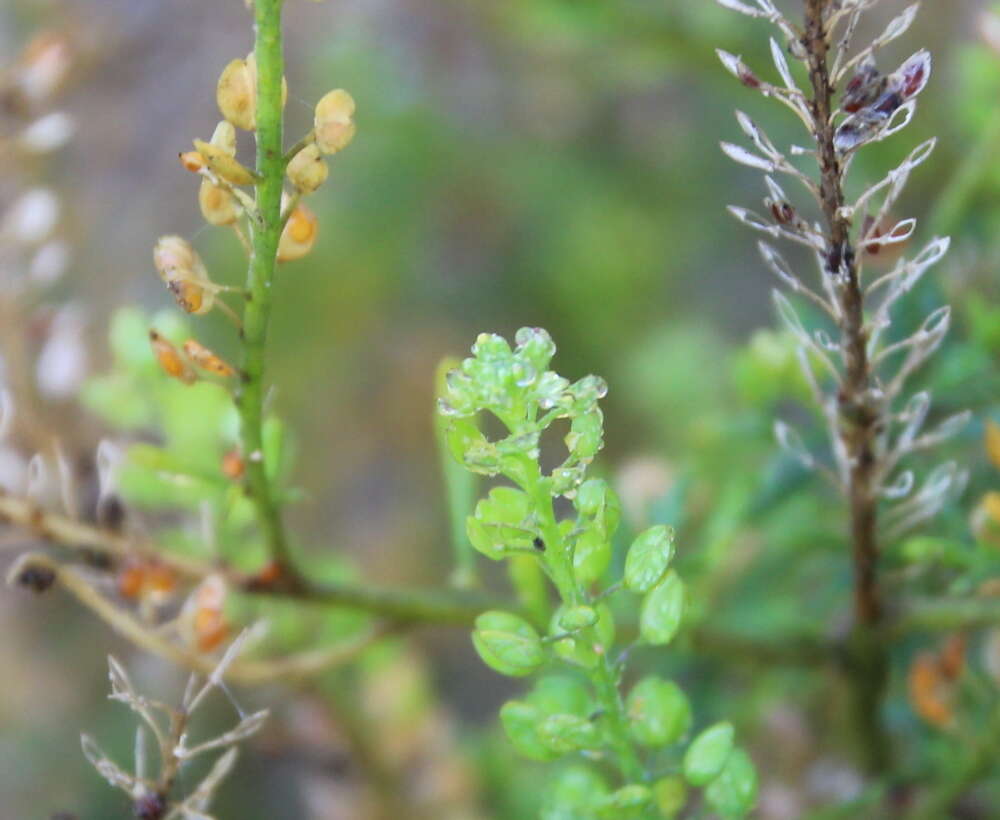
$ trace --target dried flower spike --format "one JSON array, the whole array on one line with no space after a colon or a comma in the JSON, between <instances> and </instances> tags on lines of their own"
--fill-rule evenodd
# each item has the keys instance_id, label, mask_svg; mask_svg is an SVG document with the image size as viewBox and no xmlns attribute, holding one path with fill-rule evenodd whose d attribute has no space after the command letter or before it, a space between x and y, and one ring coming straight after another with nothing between
<instances>
[{"instance_id":1,"label":"dried flower spike","mask_svg":"<svg viewBox=\"0 0 1000 820\"><path fill-rule=\"evenodd\" d=\"M287 170L288 178L297 189L304 194L312 193L316 190L326 181L328 174L328 166L323 158L319 148L315 143L310 143L295 155L288 165Z\"/></svg>"},{"instance_id":2,"label":"dried flower spike","mask_svg":"<svg viewBox=\"0 0 1000 820\"><path fill-rule=\"evenodd\" d=\"M197 376L180 354L174 345L155 330L151 329L149 333L150 342L155 356L162 370L169 376L187 384L192 384L197 380Z\"/></svg>"},{"instance_id":3,"label":"dried flower spike","mask_svg":"<svg viewBox=\"0 0 1000 820\"><path fill-rule=\"evenodd\" d=\"M318 221L316 215L303 204L298 204L289 217L280 237L277 256L279 262L293 261L302 258L310 252L315 242L318 228Z\"/></svg>"},{"instance_id":4,"label":"dried flower spike","mask_svg":"<svg viewBox=\"0 0 1000 820\"><path fill-rule=\"evenodd\" d=\"M353 118L355 110L355 102L349 93L340 88L329 92L320 99L315 108L314 124L316 144L321 152L328 154L336 153L346 147L352 140L355 134L356 128Z\"/></svg>"},{"instance_id":5,"label":"dried flower spike","mask_svg":"<svg viewBox=\"0 0 1000 820\"><path fill-rule=\"evenodd\" d=\"M211 350L192 338L184 342L183 349L189 358L197 367L223 377L231 377L235 375L235 369Z\"/></svg>"}]
</instances>

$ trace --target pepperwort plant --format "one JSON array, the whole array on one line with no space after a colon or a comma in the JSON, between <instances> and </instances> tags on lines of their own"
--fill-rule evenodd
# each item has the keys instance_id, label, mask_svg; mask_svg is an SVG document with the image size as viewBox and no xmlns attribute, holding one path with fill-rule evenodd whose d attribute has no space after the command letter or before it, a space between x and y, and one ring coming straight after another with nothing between
<instances>
[{"instance_id":1,"label":"pepperwort plant","mask_svg":"<svg viewBox=\"0 0 1000 820\"><path fill-rule=\"evenodd\" d=\"M545 818L673 817L686 805L686 784L704 788L704 801L723 817L742 817L754 806L757 777L748 755L734 744L734 728L725 721L710 726L688 741L693 717L688 699L677 683L649 675L622 691L627 652L616 646L616 627L608 599L622 591L638 611L638 646L668 646L683 624L686 585L670 565L674 552L674 531L661 524L641 532L628 549L621 581L603 583L612 557L612 539L622 514L619 499L605 480L587 477L587 469L603 444L603 414L597 402L608 392L604 380L591 375L572 383L548 368L556 348L545 330L523 327L516 335L516 348L497 335L480 334L469 358L449 374L438 411L446 418L446 442L453 456L472 472L503 479L477 505L467 521L468 538L476 549L493 560L509 560L525 612L490 610L477 617L472 640L483 662L504 675L523 678L544 671L528 695L505 703L499 715L511 743L526 757L541 761L571 757L581 762L565 770L546 798ZM569 422L565 459L546 473L542 463L546 432L559 420ZM533 572L548 578L560 603L550 614L547 596L531 581ZM503 436L491 440L479 426L490 415L503 426ZM595 768L595 764L614 773L612 786ZM571 502L567 516L559 515L561 499Z\"/></svg>"},{"instance_id":2,"label":"pepperwort plant","mask_svg":"<svg viewBox=\"0 0 1000 820\"><path fill-rule=\"evenodd\" d=\"M931 156L936 140L930 139L910 151L901 163L850 200L846 180L855 158L870 145L892 138L909 124L931 73L931 55L922 49L886 72L877 65L880 50L908 32L920 4L911 4L866 46L855 48L854 37L865 15L878 5L878 0L805 0L803 22L795 23L770 0L717 0L724 8L774 24L780 37L769 41L777 81L769 81L734 54L719 50L720 61L744 86L784 105L804 124L810 144L780 148L755 121L739 110L735 116L750 148L723 141L722 150L737 162L766 172L763 213L736 206L729 209L739 221L769 238L804 248L818 272L811 283L769 240L758 244L761 254L784 288L773 292L779 318L797 340L797 356L826 427L830 448L827 458L812 452L793 428L780 420L774 427L779 444L809 469L823 473L841 492L849 509L851 550L854 569L854 627L847 654L861 744L868 768L875 773L890 767L890 748L879 710L889 676L888 648L880 633L889 607L879 572L880 548L934 515L965 486L966 474L953 462L941 464L919 480L905 459L949 439L969 421L969 412L958 413L925 430L931 398L927 391L907 394L908 381L940 347L951 323L949 307L933 309L918 325L901 332L894 323L894 309L949 248L948 238L934 238L910 259L904 256L887 272L873 277L865 269L865 260L900 247L915 235L917 220L892 218L910 175ZM806 194L804 205L788 194L779 180L787 179ZM800 169L803 159L812 172Z\"/></svg>"}]
</instances>

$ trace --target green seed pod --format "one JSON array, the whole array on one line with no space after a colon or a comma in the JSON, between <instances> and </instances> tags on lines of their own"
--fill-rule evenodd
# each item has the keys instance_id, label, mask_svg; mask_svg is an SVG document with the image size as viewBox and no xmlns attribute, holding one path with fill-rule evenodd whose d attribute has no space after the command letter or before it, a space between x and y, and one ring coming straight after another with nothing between
<instances>
[{"instance_id":1,"label":"green seed pod","mask_svg":"<svg viewBox=\"0 0 1000 820\"><path fill-rule=\"evenodd\" d=\"M600 733L594 723L586 718L571 714L557 714L546 717L538 727L538 736L542 743L552 752L557 755L563 755L587 749L597 748L601 743Z\"/></svg>"},{"instance_id":2,"label":"green seed pod","mask_svg":"<svg viewBox=\"0 0 1000 820\"><path fill-rule=\"evenodd\" d=\"M612 552L610 541L595 527L586 530L578 535L574 542L573 561L574 572L578 581L583 584L589 584L599 579L604 573L610 563Z\"/></svg>"},{"instance_id":3,"label":"green seed pod","mask_svg":"<svg viewBox=\"0 0 1000 820\"><path fill-rule=\"evenodd\" d=\"M591 411L576 416L572 419L570 432L565 436L565 443L571 455L581 461L590 462L603 446L603 412L595 406Z\"/></svg>"},{"instance_id":4,"label":"green seed pod","mask_svg":"<svg viewBox=\"0 0 1000 820\"><path fill-rule=\"evenodd\" d=\"M737 747L729 756L721 772L708 786L705 792L705 799L709 806L725 820L734 820L745 817L753 808L756 801L758 788L758 777L753 764L746 752Z\"/></svg>"},{"instance_id":5,"label":"green seed pod","mask_svg":"<svg viewBox=\"0 0 1000 820\"><path fill-rule=\"evenodd\" d=\"M729 722L720 722L702 731L694 740L688 748L683 759L683 769L685 777L693 786L704 786L713 780L723 769L733 749L734 729Z\"/></svg>"},{"instance_id":6,"label":"green seed pod","mask_svg":"<svg viewBox=\"0 0 1000 820\"><path fill-rule=\"evenodd\" d=\"M592 815L593 808L608 792L608 788L602 777L587 766L577 765L568 768L559 774L552 787L545 795L541 811L541 820L575 820Z\"/></svg>"},{"instance_id":7,"label":"green seed pod","mask_svg":"<svg viewBox=\"0 0 1000 820\"><path fill-rule=\"evenodd\" d=\"M597 805L597 816L602 819L613 820L624 820L624 818L638 817L642 816L644 808L649 804L652 798L652 792L648 787L640 784L629 784L606 796Z\"/></svg>"},{"instance_id":8,"label":"green seed pod","mask_svg":"<svg viewBox=\"0 0 1000 820\"><path fill-rule=\"evenodd\" d=\"M326 93L315 106L314 117L314 129L316 144L321 152L327 154L334 154L346 147L353 139L356 129L353 119L356 107L355 102L349 93L340 88Z\"/></svg>"},{"instance_id":9,"label":"green seed pod","mask_svg":"<svg viewBox=\"0 0 1000 820\"><path fill-rule=\"evenodd\" d=\"M544 713L536 707L524 701L512 700L504 704L500 710L500 719L505 732L513 747L522 755L532 760L545 761L554 759L557 755L544 743L539 734L539 727L544 717Z\"/></svg>"},{"instance_id":10,"label":"green seed pod","mask_svg":"<svg viewBox=\"0 0 1000 820\"><path fill-rule=\"evenodd\" d=\"M665 820L673 820L685 806L687 799L687 788L683 779L678 776L671 776L660 779L652 785L653 799L660 815Z\"/></svg>"},{"instance_id":11,"label":"green seed pod","mask_svg":"<svg viewBox=\"0 0 1000 820\"><path fill-rule=\"evenodd\" d=\"M297 153L287 165L287 176L294 186L305 195L316 191L326 180L328 175L328 167L319 149L315 143L310 143Z\"/></svg>"},{"instance_id":12,"label":"green seed pod","mask_svg":"<svg viewBox=\"0 0 1000 820\"><path fill-rule=\"evenodd\" d=\"M601 655L613 645L615 632L614 618L609 607L602 603L595 608L597 615L597 623L575 635L557 640L553 645L556 654L569 663L589 669L595 667ZM550 635L560 634L566 631L561 622L565 610L561 607L554 615L550 625Z\"/></svg>"},{"instance_id":13,"label":"green seed pod","mask_svg":"<svg viewBox=\"0 0 1000 820\"><path fill-rule=\"evenodd\" d=\"M630 732L638 743L651 747L667 746L680 740L689 730L692 720L692 711L687 697L676 683L648 676L636 684L627 697L626 703Z\"/></svg>"},{"instance_id":14,"label":"green seed pod","mask_svg":"<svg viewBox=\"0 0 1000 820\"><path fill-rule=\"evenodd\" d=\"M563 611L559 619L559 624L568 631L573 631L592 626L597 622L598 618L597 612L591 606L577 606Z\"/></svg>"},{"instance_id":15,"label":"green seed pod","mask_svg":"<svg viewBox=\"0 0 1000 820\"><path fill-rule=\"evenodd\" d=\"M650 591L643 600L640 613L640 635L645 642L654 645L664 645L670 642L680 628L685 604L685 586L675 571L670 570L659 585Z\"/></svg>"},{"instance_id":16,"label":"green seed pod","mask_svg":"<svg viewBox=\"0 0 1000 820\"><path fill-rule=\"evenodd\" d=\"M488 557L498 561L512 549L533 549L533 535L529 528L531 522L527 520L530 509L528 498L523 492L511 487L494 487L486 498L478 501L474 514L467 519L467 532L474 547Z\"/></svg>"},{"instance_id":17,"label":"green seed pod","mask_svg":"<svg viewBox=\"0 0 1000 820\"><path fill-rule=\"evenodd\" d=\"M535 630L527 621L513 614L500 611L490 611L477 616L472 637L473 643L482 660L489 666L502 674L518 677L528 676L546 660L540 638Z\"/></svg>"},{"instance_id":18,"label":"green seed pod","mask_svg":"<svg viewBox=\"0 0 1000 820\"><path fill-rule=\"evenodd\" d=\"M624 573L625 586L637 594L644 594L650 591L662 578L674 553L674 530L661 524L647 529L634 540L627 554Z\"/></svg>"}]
</instances>

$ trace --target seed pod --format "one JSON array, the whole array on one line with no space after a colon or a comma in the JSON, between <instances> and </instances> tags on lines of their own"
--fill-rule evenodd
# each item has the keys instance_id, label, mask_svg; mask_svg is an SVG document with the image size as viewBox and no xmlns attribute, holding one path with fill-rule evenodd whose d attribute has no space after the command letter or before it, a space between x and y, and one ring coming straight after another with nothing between
<instances>
[{"instance_id":1,"label":"seed pod","mask_svg":"<svg viewBox=\"0 0 1000 820\"><path fill-rule=\"evenodd\" d=\"M198 367L223 377L230 377L236 374L234 368L211 350L192 338L184 342L183 349L192 362Z\"/></svg>"},{"instance_id":2,"label":"seed pod","mask_svg":"<svg viewBox=\"0 0 1000 820\"><path fill-rule=\"evenodd\" d=\"M196 138L193 143L209 168L220 178L235 185L254 185L258 180L256 173L242 165L231 155L227 153L227 149Z\"/></svg>"},{"instance_id":3,"label":"seed pod","mask_svg":"<svg viewBox=\"0 0 1000 820\"><path fill-rule=\"evenodd\" d=\"M238 449L233 449L224 454L221 464L221 470L224 475L231 480L236 481L240 480L243 476L245 472L245 463Z\"/></svg>"},{"instance_id":4,"label":"seed pod","mask_svg":"<svg viewBox=\"0 0 1000 820\"><path fill-rule=\"evenodd\" d=\"M215 184L208 178L204 178L201 182L198 195L199 207L204 218L209 224L220 226L230 225L237 221L239 214L238 206L232 194L227 190Z\"/></svg>"},{"instance_id":5,"label":"seed pod","mask_svg":"<svg viewBox=\"0 0 1000 820\"><path fill-rule=\"evenodd\" d=\"M197 376L184 360L174 345L155 330L151 329L149 333L150 342L155 356L162 370L169 376L187 384L192 384L197 380Z\"/></svg>"},{"instance_id":6,"label":"seed pod","mask_svg":"<svg viewBox=\"0 0 1000 820\"><path fill-rule=\"evenodd\" d=\"M315 242L318 228L318 221L316 215L303 204L299 204L292 212L282 232L279 242L277 257L277 261L282 262L297 260L310 252Z\"/></svg>"},{"instance_id":7,"label":"seed pod","mask_svg":"<svg viewBox=\"0 0 1000 820\"><path fill-rule=\"evenodd\" d=\"M179 306L186 312L201 315L208 312L214 304L214 294L204 264L190 243L175 234L159 238L153 252L154 264L161 278L171 290Z\"/></svg>"},{"instance_id":8,"label":"seed pod","mask_svg":"<svg viewBox=\"0 0 1000 820\"><path fill-rule=\"evenodd\" d=\"M234 126L226 120L222 120L217 125L213 133L210 143L219 148L231 157L235 157L236 153L236 134Z\"/></svg>"},{"instance_id":9,"label":"seed pod","mask_svg":"<svg viewBox=\"0 0 1000 820\"><path fill-rule=\"evenodd\" d=\"M349 93L341 89L336 89L325 94L316 105L314 115L314 124L316 143L320 151L327 154L333 154L345 148L353 139L356 129L353 117L355 110L355 102Z\"/></svg>"},{"instance_id":10,"label":"seed pod","mask_svg":"<svg viewBox=\"0 0 1000 820\"><path fill-rule=\"evenodd\" d=\"M256 112L257 70L255 56L251 54L245 59L234 59L224 68L217 85L217 104L225 119L234 125L244 130L252 131L256 129ZM287 83L282 77L282 107L287 99Z\"/></svg>"},{"instance_id":11,"label":"seed pod","mask_svg":"<svg viewBox=\"0 0 1000 820\"><path fill-rule=\"evenodd\" d=\"M205 166L204 159L198 151L188 151L179 153L179 160L181 165L187 170L193 173L201 171Z\"/></svg>"},{"instance_id":12,"label":"seed pod","mask_svg":"<svg viewBox=\"0 0 1000 820\"><path fill-rule=\"evenodd\" d=\"M173 280L167 284L179 307L187 313L197 315L203 315L209 312L214 305L214 294L199 283L191 280Z\"/></svg>"},{"instance_id":13,"label":"seed pod","mask_svg":"<svg viewBox=\"0 0 1000 820\"><path fill-rule=\"evenodd\" d=\"M328 175L328 168L316 143L310 143L295 155L287 167L287 174L289 179L298 190L305 194L311 193L318 189L326 180Z\"/></svg>"}]
</instances>

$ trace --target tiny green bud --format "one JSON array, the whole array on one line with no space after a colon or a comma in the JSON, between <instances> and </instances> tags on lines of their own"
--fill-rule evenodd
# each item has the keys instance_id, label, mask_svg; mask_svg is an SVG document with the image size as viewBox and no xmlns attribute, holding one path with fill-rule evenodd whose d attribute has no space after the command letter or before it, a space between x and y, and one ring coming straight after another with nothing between
<instances>
[{"instance_id":1,"label":"tiny green bud","mask_svg":"<svg viewBox=\"0 0 1000 820\"><path fill-rule=\"evenodd\" d=\"M672 820L684 807L687 800L687 788L683 778L676 776L672 776L659 779L652 787L654 801L661 817L665 820Z\"/></svg>"},{"instance_id":2,"label":"tiny green bud","mask_svg":"<svg viewBox=\"0 0 1000 820\"><path fill-rule=\"evenodd\" d=\"M635 685L626 699L626 708L630 723L631 734L640 744L652 747L665 746L677 742L689 730L692 720L692 713L688 699L676 683L648 676Z\"/></svg>"},{"instance_id":3,"label":"tiny green bud","mask_svg":"<svg viewBox=\"0 0 1000 820\"><path fill-rule=\"evenodd\" d=\"M640 634L643 640L652 645L664 645L670 642L680 628L685 602L685 586L675 571L670 570L660 584L647 593L642 603L640 614Z\"/></svg>"},{"instance_id":4,"label":"tiny green bud","mask_svg":"<svg viewBox=\"0 0 1000 820\"><path fill-rule=\"evenodd\" d=\"M541 641L536 631L528 622L516 615L500 611L490 611L477 616L472 637L473 643L482 660L489 666L502 674L518 677L528 676L543 663L545 658Z\"/></svg>"},{"instance_id":5,"label":"tiny green bud","mask_svg":"<svg viewBox=\"0 0 1000 820\"><path fill-rule=\"evenodd\" d=\"M662 578L674 553L674 530L661 524L647 529L634 540L627 554L624 573L625 586L637 594L644 594L650 591Z\"/></svg>"},{"instance_id":6,"label":"tiny green bud","mask_svg":"<svg viewBox=\"0 0 1000 820\"><path fill-rule=\"evenodd\" d=\"M559 619L560 626L569 631L573 631L585 628L593 625L598 621L598 616L595 610L589 606L577 606L563 611Z\"/></svg>"},{"instance_id":7,"label":"tiny green bud","mask_svg":"<svg viewBox=\"0 0 1000 820\"><path fill-rule=\"evenodd\" d=\"M721 772L708 786L705 792L705 800L711 808L726 820L734 820L745 817L753 808L757 798L758 778L754 765L744 750L736 748L729 756Z\"/></svg>"},{"instance_id":8,"label":"tiny green bud","mask_svg":"<svg viewBox=\"0 0 1000 820\"><path fill-rule=\"evenodd\" d=\"M704 730L694 739L684 755L683 764L684 774L689 783L695 786L704 786L713 780L723 769L733 749L734 729L729 722L720 722Z\"/></svg>"},{"instance_id":9,"label":"tiny green bud","mask_svg":"<svg viewBox=\"0 0 1000 820\"><path fill-rule=\"evenodd\" d=\"M622 818L639 817L652 798L652 792L647 786L639 784L629 784L606 796L597 805L597 816L609 820L618 820Z\"/></svg>"},{"instance_id":10,"label":"tiny green bud","mask_svg":"<svg viewBox=\"0 0 1000 820\"><path fill-rule=\"evenodd\" d=\"M305 194L311 193L318 189L326 180L328 175L328 167L316 143L309 143L292 158L287 167L287 175L292 184L300 191Z\"/></svg>"},{"instance_id":11,"label":"tiny green bud","mask_svg":"<svg viewBox=\"0 0 1000 820\"><path fill-rule=\"evenodd\" d=\"M539 726L538 733L541 741L553 754L562 755L598 747L601 742L600 734L595 725L586 718L571 714L555 714L545 718Z\"/></svg>"},{"instance_id":12,"label":"tiny green bud","mask_svg":"<svg viewBox=\"0 0 1000 820\"><path fill-rule=\"evenodd\" d=\"M548 366L556 351L556 347L547 331L541 328L522 327L515 333L515 340L517 347L516 354L530 363L535 370L540 373L544 372Z\"/></svg>"},{"instance_id":13,"label":"tiny green bud","mask_svg":"<svg viewBox=\"0 0 1000 820\"><path fill-rule=\"evenodd\" d=\"M589 669L595 667L601 655L611 647L614 641L615 627L613 616L609 607L602 602L595 609L598 619L594 625L572 636L557 640L553 647L557 655L569 663ZM550 626L550 634L559 634L566 631L561 622L565 610L561 607L553 616Z\"/></svg>"}]
</instances>

